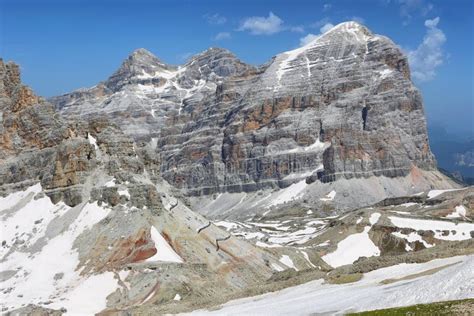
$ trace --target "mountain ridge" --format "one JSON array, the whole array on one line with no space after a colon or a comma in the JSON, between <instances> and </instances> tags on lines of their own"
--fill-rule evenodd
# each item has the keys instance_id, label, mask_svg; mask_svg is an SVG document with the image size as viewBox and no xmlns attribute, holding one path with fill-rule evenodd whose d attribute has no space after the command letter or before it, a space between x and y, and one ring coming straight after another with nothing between
<instances>
[{"instance_id":1,"label":"mountain ridge","mask_svg":"<svg viewBox=\"0 0 474 316\"><path fill-rule=\"evenodd\" d=\"M355 22L345 22L336 26L303 47L278 54L267 64L257 68L241 62L235 55L225 49L211 48L192 57L188 62L169 71L140 73L130 78L119 78L105 94L97 90L63 95L50 100L63 115L68 118L93 116L102 113L118 124L129 135L159 160L159 172L165 179L191 196L211 196L218 193L256 192L260 190L282 189L303 180L310 186L301 197L325 190L334 190L324 183L333 183L337 188L338 180L376 177L379 189L370 202L403 192L408 193L440 185L448 187L454 184L436 171L436 161L430 150L421 95L411 81L407 57L390 39L373 33L363 25ZM336 206L344 208L354 203L354 199L346 197L354 192L346 192L335 199ZM389 186L382 177L395 180ZM406 178L410 185L400 184Z\"/></svg>"}]
</instances>

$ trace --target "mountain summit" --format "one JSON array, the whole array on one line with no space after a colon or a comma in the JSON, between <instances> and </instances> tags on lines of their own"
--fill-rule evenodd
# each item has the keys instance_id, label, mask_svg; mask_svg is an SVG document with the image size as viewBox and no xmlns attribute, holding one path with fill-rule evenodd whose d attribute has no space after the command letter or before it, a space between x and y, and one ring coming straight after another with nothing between
<instances>
[{"instance_id":1,"label":"mountain summit","mask_svg":"<svg viewBox=\"0 0 474 316\"><path fill-rule=\"evenodd\" d=\"M411 81L407 58L390 39L373 33L363 25L351 21L337 25L305 46L279 54L264 66L258 68L245 64L225 49L211 48L193 57L184 65L177 67L166 66L144 49L137 50L123 64L121 68L104 83L106 90L99 85L89 91L75 92L50 99L65 117L89 116L103 113L119 124L126 133L150 148L152 156L159 157L161 176L191 196L198 205L216 193L235 193L236 197L246 192L250 206L243 202L234 208L233 216L242 217L257 210L264 211L267 201L257 202L250 198L258 191L298 185L298 199L315 206L322 204L319 198L313 198L331 190L342 191L332 202L338 209L361 205L403 192L408 195L435 185L450 186L450 182L438 173L435 160L429 148L422 97ZM357 182L372 181L371 189L359 191L347 186ZM225 201L212 201L219 210L219 204L228 205Z\"/></svg>"}]
</instances>

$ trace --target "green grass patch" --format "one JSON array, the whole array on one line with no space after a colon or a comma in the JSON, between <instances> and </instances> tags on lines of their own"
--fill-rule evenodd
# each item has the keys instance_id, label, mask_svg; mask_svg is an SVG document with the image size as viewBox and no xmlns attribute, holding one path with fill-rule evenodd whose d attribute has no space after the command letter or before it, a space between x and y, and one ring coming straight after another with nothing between
<instances>
[{"instance_id":1,"label":"green grass patch","mask_svg":"<svg viewBox=\"0 0 474 316\"><path fill-rule=\"evenodd\" d=\"M332 284L343 284L356 282L360 280L364 274L360 273L353 273L351 274L329 275L326 280L327 283Z\"/></svg>"}]
</instances>

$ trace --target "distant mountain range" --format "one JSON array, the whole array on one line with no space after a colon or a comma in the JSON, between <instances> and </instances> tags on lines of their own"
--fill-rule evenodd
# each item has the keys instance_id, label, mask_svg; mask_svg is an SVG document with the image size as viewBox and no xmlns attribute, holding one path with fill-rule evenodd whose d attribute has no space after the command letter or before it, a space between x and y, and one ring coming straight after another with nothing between
<instances>
[{"instance_id":1,"label":"distant mountain range","mask_svg":"<svg viewBox=\"0 0 474 316\"><path fill-rule=\"evenodd\" d=\"M446 129L439 125L428 126L428 129L431 149L437 159L438 167L446 171L453 176L467 184L474 185L474 135L470 134L462 135L448 133Z\"/></svg>"}]
</instances>

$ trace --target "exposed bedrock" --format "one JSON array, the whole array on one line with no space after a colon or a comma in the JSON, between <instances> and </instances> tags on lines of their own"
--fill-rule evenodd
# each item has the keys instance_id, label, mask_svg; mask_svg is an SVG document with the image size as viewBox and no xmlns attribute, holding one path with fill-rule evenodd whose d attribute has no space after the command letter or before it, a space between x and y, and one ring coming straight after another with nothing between
<instances>
[{"instance_id":1,"label":"exposed bedrock","mask_svg":"<svg viewBox=\"0 0 474 316\"><path fill-rule=\"evenodd\" d=\"M207 195L218 192L251 192L266 188L281 188L303 179L325 183L340 179L363 178L384 176L391 178L408 176L413 169L436 171L436 163L429 147L422 97L411 81L407 58L389 38L374 34L365 27L355 22L348 22L338 25L305 46L275 56L269 63L257 68L243 63L227 50L212 48L192 58L184 65L177 67L166 65L144 49L136 50L110 78L90 89L84 89L50 99L66 118L105 114L136 140L147 161L154 160L155 171L172 184L191 195Z\"/></svg>"}]
</instances>

